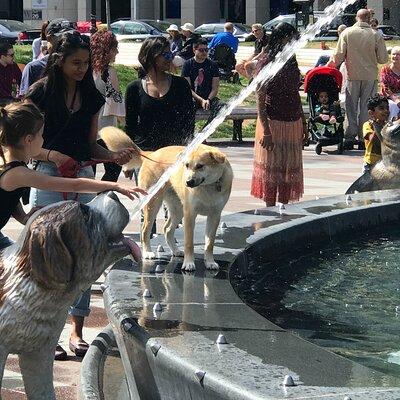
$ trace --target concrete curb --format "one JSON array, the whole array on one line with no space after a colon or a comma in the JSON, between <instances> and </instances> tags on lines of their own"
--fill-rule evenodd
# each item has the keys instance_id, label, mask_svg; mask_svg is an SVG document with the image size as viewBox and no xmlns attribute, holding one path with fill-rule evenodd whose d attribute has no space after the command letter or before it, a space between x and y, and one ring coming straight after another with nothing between
<instances>
[{"instance_id":1,"label":"concrete curb","mask_svg":"<svg viewBox=\"0 0 400 400\"><path fill-rule=\"evenodd\" d=\"M88 351L83 360L81 366L79 400L104 400L103 387L103 377L104 365L108 350L113 347L116 347L115 337L112 329L109 324L95 339L91 344Z\"/></svg>"}]
</instances>

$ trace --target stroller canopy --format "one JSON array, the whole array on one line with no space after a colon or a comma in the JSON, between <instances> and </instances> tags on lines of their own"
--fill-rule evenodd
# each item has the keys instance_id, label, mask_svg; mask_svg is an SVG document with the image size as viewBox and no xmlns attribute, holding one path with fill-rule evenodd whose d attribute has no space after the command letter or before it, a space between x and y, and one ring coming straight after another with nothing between
<instances>
[{"instance_id":1,"label":"stroller canopy","mask_svg":"<svg viewBox=\"0 0 400 400\"><path fill-rule=\"evenodd\" d=\"M314 68L306 73L304 84L304 93L315 93L326 88L326 83L329 82L331 87L333 85L336 86L329 89L340 92L343 78L341 73L338 69L324 66Z\"/></svg>"}]
</instances>

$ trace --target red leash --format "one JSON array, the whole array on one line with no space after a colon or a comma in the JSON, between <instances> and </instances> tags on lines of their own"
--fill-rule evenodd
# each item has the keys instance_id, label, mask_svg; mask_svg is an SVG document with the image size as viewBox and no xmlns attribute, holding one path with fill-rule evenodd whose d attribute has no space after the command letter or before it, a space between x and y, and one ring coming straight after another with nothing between
<instances>
[{"instance_id":1,"label":"red leash","mask_svg":"<svg viewBox=\"0 0 400 400\"><path fill-rule=\"evenodd\" d=\"M86 161L84 162L79 162L71 158L70 158L58 168L58 172L60 173L61 177L68 178L77 178L79 171L86 167L91 166L98 165L96 164L110 163L110 160L101 160L99 159ZM172 165L172 163L161 162L154 160L140 152L140 156L152 162L161 164ZM64 201L68 199L68 192L64 192L62 193ZM76 201L78 197L79 193L76 193L74 199L71 199Z\"/></svg>"}]
</instances>

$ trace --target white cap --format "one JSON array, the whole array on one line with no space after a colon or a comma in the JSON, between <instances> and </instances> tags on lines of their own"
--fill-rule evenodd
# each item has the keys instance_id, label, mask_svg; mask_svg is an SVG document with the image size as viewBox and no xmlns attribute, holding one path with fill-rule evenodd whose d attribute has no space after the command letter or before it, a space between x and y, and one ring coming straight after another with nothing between
<instances>
[{"instance_id":1,"label":"white cap","mask_svg":"<svg viewBox=\"0 0 400 400\"><path fill-rule=\"evenodd\" d=\"M189 23L185 23L185 24L181 26L181 29L187 31L193 32L194 30L195 29L193 24Z\"/></svg>"},{"instance_id":2,"label":"white cap","mask_svg":"<svg viewBox=\"0 0 400 400\"><path fill-rule=\"evenodd\" d=\"M171 31L175 31L179 32L179 29L177 25L175 24L171 24L166 30L167 32Z\"/></svg>"}]
</instances>

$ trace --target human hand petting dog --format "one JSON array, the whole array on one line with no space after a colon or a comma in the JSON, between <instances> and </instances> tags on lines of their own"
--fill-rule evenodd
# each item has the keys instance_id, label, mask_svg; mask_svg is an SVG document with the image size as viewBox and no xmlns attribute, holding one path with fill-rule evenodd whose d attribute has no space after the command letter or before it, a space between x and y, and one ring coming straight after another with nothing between
<instances>
[{"instance_id":1,"label":"human hand petting dog","mask_svg":"<svg viewBox=\"0 0 400 400\"><path fill-rule=\"evenodd\" d=\"M139 198L139 194L145 195L149 194L146 191L138 187L132 187L132 186L119 183L116 183L116 187L113 190L124 195L128 197L129 199L134 200L137 198Z\"/></svg>"},{"instance_id":2,"label":"human hand petting dog","mask_svg":"<svg viewBox=\"0 0 400 400\"><path fill-rule=\"evenodd\" d=\"M112 153L111 161L116 163L120 165L123 165L129 162L137 152L137 150L133 148L126 148Z\"/></svg>"}]
</instances>

